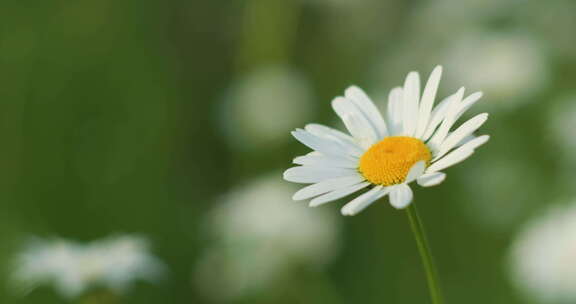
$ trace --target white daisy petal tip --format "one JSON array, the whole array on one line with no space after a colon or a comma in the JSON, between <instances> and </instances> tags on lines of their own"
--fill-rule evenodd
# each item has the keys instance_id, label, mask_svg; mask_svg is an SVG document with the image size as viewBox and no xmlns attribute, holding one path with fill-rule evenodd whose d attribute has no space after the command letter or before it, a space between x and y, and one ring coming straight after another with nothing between
<instances>
[{"instance_id":1,"label":"white daisy petal tip","mask_svg":"<svg viewBox=\"0 0 576 304\"><path fill-rule=\"evenodd\" d=\"M355 213L350 209L342 208L341 210L341 214L345 216L353 216L357 214Z\"/></svg>"},{"instance_id":2,"label":"white daisy petal tip","mask_svg":"<svg viewBox=\"0 0 576 304\"><path fill-rule=\"evenodd\" d=\"M461 103L464 97L466 90L466 88L462 86L462 87L459 88L455 94L456 95L453 101L453 105L456 106Z\"/></svg>"},{"instance_id":3,"label":"white daisy petal tip","mask_svg":"<svg viewBox=\"0 0 576 304\"><path fill-rule=\"evenodd\" d=\"M443 182L446 178L446 174L441 172L435 172L433 173L425 174L419 177L417 180L418 185L419 185L423 187L430 187L438 185Z\"/></svg>"},{"instance_id":4,"label":"white daisy petal tip","mask_svg":"<svg viewBox=\"0 0 576 304\"><path fill-rule=\"evenodd\" d=\"M302 164L302 160L305 158L303 156L300 156L296 157L292 159L292 163L295 164L301 165Z\"/></svg>"},{"instance_id":5,"label":"white daisy petal tip","mask_svg":"<svg viewBox=\"0 0 576 304\"><path fill-rule=\"evenodd\" d=\"M489 135L482 135L477 137L475 142L473 146L471 146L472 149L476 149L481 146L488 142L490 140L491 136Z\"/></svg>"},{"instance_id":6,"label":"white daisy petal tip","mask_svg":"<svg viewBox=\"0 0 576 304\"><path fill-rule=\"evenodd\" d=\"M445 156L440 159L427 168L428 173L438 172L454 165L463 161L469 157L474 153L475 150L469 149L465 146L463 146L449 153Z\"/></svg>"},{"instance_id":7,"label":"white daisy petal tip","mask_svg":"<svg viewBox=\"0 0 576 304\"><path fill-rule=\"evenodd\" d=\"M432 73L442 73L443 71L443 66L441 65L436 65L432 71Z\"/></svg>"},{"instance_id":8,"label":"white daisy petal tip","mask_svg":"<svg viewBox=\"0 0 576 304\"><path fill-rule=\"evenodd\" d=\"M302 188L295 193L293 197L294 200L303 200L315 197L334 191L348 187L356 186L363 182L363 178L357 174L352 174L350 175L327 179L317 183Z\"/></svg>"},{"instance_id":9,"label":"white daisy petal tip","mask_svg":"<svg viewBox=\"0 0 576 304\"><path fill-rule=\"evenodd\" d=\"M295 195L293 195L292 198L293 201L301 201L306 199L299 197Z\"/></svg>"},{"instance_id":10,"label":"white daisy petal tip","mask_svg":"<svg viewBox=\"0 0 576 304\"><path fill-rule=\"evenodd\" d=\"M394 208L399 209L403 209L409 206L413 199L413 193L409 185L405 184L400 184L392 187L390 194L390 203Z\"/></svg>"},{"instance_id":11,"label":"white daisy petal tip","mask_svg":"<svg viewBox=\"0 0 576 304\"><path fill-rule=\"evenodd\" d=\"M393 96L395 98L399 98L403 92L403 87L401 86L397 86L390 90L389 96Z\"/></svg>"},{"instance_id":12,"label":"white daisy petal tip","mask_svg":"<svg viewBox=\"0 0 576 304\"><path fill-rule=\"evenodd\" d=\"M412 71L410 72L409 72L406 79L410 79L412 81L419 81L420 78L419 75L418 71Z\"/></svg>"},{"instance_id":13,"label":"white daisy petal tip","mask_svg":"<svg viewBox=\"0 0 576 304\"><path fill-rule=\"evenodd\" d=\"M314 208L319 206L323 204L312 202L314 201L310 201L308 205L308 207Z\"/></svg>"},{"instance_id":14,"label":"white daisy petal tip","mask_svg":"<svg viewBox=\"0 0 576 304\"><path fill-rule=\"evenodd\" d=\"M311 200L309 206L314 207L330 202L337 200L356 192L370 185L370 182L362 182L362 183L355 185L343 187L339 189L326 193L322 195L318 196Z\"/></svg>"},{"instance_id":15,"label":"white daisy petal tip","mask_svg":"<svg viewBox=\"0 0 576 304\"><path fill-rule=\"evenodd\" d=\"M364 90L359 87L359 86L352 84L353 85L349 85L345 90L344 95L347 97L352 95L358 92L364 93Z\"/></svg>"},{"instance_id":16,"label":"white daisy petal tip","mask_svg":"<svg viewBox=\"0 0 576 304\"><path fill-rule=\"evenodd\" d=\"M341 212L342 215L345 216L354 216L358 214L360 212L354 212L353 210L347 209L348 210L342 209Z\"/></svg>"},{"instance_id":17,"label":"white daisy petal tip","mask_svg":"<svg viewBox=\"0 0 576 304\"><path fill-rule=\"evenodd\" d=\"M389 193L389 189L382 186L377 186L357 197L351 201L341 208L341 214L347 216L352 216L357 214L369 206L374 202Z\"/></svg>"},{"instance_id":18,"label":"white daisy petal tip","mask_svg":"<svg viewBox=\"0 0 576 304\"><path fill-rule=\"evenodd\" d=\"M333 108L336 103L345 102L347 99L345 97L341 96L336 96L338 97L333 98L331 102L332 106L333 106Z\"/></svg>"},{"instance_id":19,"label":"white daisy petal tip","mask_svg":"<svg viewBox=\"0 0 576 304\"><path fill-rule=\"evenodd\" d=\"M283 179L287 181L291 181L291 174L292 168L288 168L290 169L287 169L283 172L282 177Z\"/></svg>"},{"instance_id":20,"label":"white daisy petal tip","mask_svg":"<svg viewBox=\"0 0 576 304\"><path fill-rule=\"evenodd\" d=\"M428 126L431 113L435 99L441 76L442 72L442 68L438 66L434 68L429 77L421 97L418 112L418 124L416 130L415 137L422 138L427 126Z\"/></svg>"},{"instance_id":21,"label":"white daisy petal tip","mask_svg":"<svg viewBox=\"0 0 576 304\"><path fill-rule=\"evenodd\" d=\"M295 129L294 130L290 132L292 136L298 140L299 140L299 136L304 130L305 129L297 128Z\"/></svg>"},{"instance_id":22,"label":"white daisy petal tip","mask_svg":"<svg viewBox=\"0 0 576 304\"><path fill-rule=\"evenodd\" d=\"M479 137L483 137L486 139L482 142L484 143L488 142L491 138L491 135L485 134L486 135L482 135Z\"/></svg>"},{"instance_id":23,"label":"white daisy petal tip","mask_svg":"<svg viewBox=\"0 0 576 304\"><path fill-rule=\"evenodd\" d=\"M301 201L307 199L307 197L302 194L302 191L298 191L292 196L292 200L295 201Z\"/></svg>"},{"instance_id":24,"label":"white daisy petal tip","mask_svg":"<svg viewBox=\"0 0 576 304\"><path fill-rule=\"evenodd\" d=\"M437 153L433 160L434 161L439 159L454 148L458 146L458 143L465 141L467 138L474 138L471 140L467 142L468 146L473 146L478 144L476 143L485 139L483 138L476 138L472 135L487 121L488 117L488 113L482 113L470 119L464 123L454 131L449 134L446 138L437 148Z\"/></svg>"}]
</instances>

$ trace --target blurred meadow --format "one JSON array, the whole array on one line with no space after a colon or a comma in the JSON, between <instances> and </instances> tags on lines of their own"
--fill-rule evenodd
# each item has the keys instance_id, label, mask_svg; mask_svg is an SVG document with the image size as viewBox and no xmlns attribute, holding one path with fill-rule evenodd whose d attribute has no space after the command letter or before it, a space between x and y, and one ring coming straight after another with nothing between
<instances>
[{"instance_id":1,"label":"blurred meadow","mask_svg":"<svg viewBox=\"0 0 576 304\"><path fill-rule=\"evenodd\" d=\"M282 180L282 171L291 166L292 158L309 151L292 138L289 132L310 122L341 126L329 103L352 83L364 88L382 110L390 89L403 83L405 75L414 69L426 77L437 63L445 67L439 93L440 99L464 85L468 93L481 90L485 95L470 113L490 112L491 118L481 131L493 137L468 161L448 170L448 179L439 187L416 189L415 197L434 253L447 303L576 303L576 237L572 238L558 272L546 273L546 282L559 282L539 293L540 270L531 261L546 258L545 251L523 261L525 245L510 252L524 229L550 209L576 204L573 173L576 167L576 2L567 0L466 1L334 0L122 1L100 0L0 1L0 200L3 206L0 215L0 303L281 303L428 303L426 281L406 215L382 200L355 217L342 217L339 210L345 199L316 208L290 200L297 186ZM23 251L52 241L56 242L61 264L48 257L46 263L29 269L50 271L24 291L16 276ZM135 238L116 248L111 238L124 235ZM564 227L556 231L576 236L576 229ZM128 275L134 284L126 285L117 275ZM63 289L55 288L54 281L66 277ZM86 289L67 289L82 280ZM527 264L531 272L509 270ZM126 258L111 261L113 251ZM131 274L141 266L152 271ZM108 278L108 269L119 270Z\"/></svg>"}]
</instances>

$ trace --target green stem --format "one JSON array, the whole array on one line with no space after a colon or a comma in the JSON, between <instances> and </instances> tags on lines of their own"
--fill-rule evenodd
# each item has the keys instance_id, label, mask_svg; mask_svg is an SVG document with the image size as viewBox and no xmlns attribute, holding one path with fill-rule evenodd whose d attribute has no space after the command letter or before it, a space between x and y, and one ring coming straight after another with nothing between
<instances>
[{"instance_id":1,"label":"green stem","mask_svg":"<svg viewBox=\"0 0 576 304\"><path fill-rule=\"evenodd\" d=\"M441 291L439 286L439 282L436 270L434 264L430 248L427 240L425 234L422 222L419 217L415 204L413 202L407 209L410 225L412 229L426 274L432 304L442 304L443 302Z\"/></svg>"}]
</instances>

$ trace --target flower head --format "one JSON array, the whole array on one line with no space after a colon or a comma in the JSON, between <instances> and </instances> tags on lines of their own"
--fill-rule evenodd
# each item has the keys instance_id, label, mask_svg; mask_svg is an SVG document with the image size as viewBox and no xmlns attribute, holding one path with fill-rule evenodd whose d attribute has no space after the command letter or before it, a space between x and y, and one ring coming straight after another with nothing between
<instances>
[{"instance_id":1,"label":"flower head","mask_svg":"<svg viewBox=\"0 0 576 304\"><path fill-rule=\"evenodd\" d=\"M550 71L546 53L543 49L542 41L522 33L489 33L473 31L465 33L461 38L451 39L452 43L445 51L446 57L446 67L450 69L451 79L469 87L480 88L492 97L491 102L486 104L487 108L502 110L510 110L533 100L533 97L547 87L550 82ZM470 60L471 56L477 60ZM531 63L526 65L526 61Z\"/></svg>"},{"instance_id":2,"label":"flower head","mask_svg":"<svg viewBox=\"0 0 576 304\"><path fill-rule=\"evenodd\" d=\"M95 285L108 288L113 291L118 292L124 291L137 279L151 280L157 277L163 270L163 265L153 256L148 251L148 244L145 239L133 236L118 236L100 240L84 245L62 239L50 240L36 239L17 255L13 279L28 291L42 284L51 284L63 297L72 298L79 296L89 288Z\"/></svg>"},{"instance_id":3,"label":"flower head","mask_svg":"<svg viewBox=\"0 0 576 304\"><path fill-rule=\"evenodd\" d=\"M343 97L336 97L332 102L332 107L344 123L350 135L329 127L317 124L310 124L291 133L295 138L315 151L294 159L294 163L300 165L284 171L284 178L290 182L312 184L295 193L292 199L301 200L312 198L309 206L316 206L339 199L365 188L371 188L345 205L340 212L345 215L355 215L378 199L389 194L391 205L399 209L407 207L412 201L413 194L409 184L414 181L425 187L437 185L445 179L446 175L443 170L471 156L477 148L489 139L489 135L477 136L473 134L489 118L487 113L477 115L453 130L454 123L483 95L479 92L473 93L466 97L462 88L433 107L442 70L438 65L432 72L421 94L419 73L409 72L403 87L394 88L389 95L386 120L368 96L357 86L348 87Z\"/></svg>"},{"instance_id":4,"label":"flower head","mask_svg":"<svg viewBox=\"0 0 576 304\"><path fill-rule=\"evenodd\" d=\"M297 71L282 65L267 65L253 70L236 81L227 91L221 111L221 124L225 133L229 138L229 142L235 147L243 150L255 148L261 148L263 144L267 145L281 143L286 138L280 135L291 126L305 122L307 118L315 110L311 107L312 94L308 81ZM263 116L259 113L268 113Z\"/></svg>"},{"instance_id":5,"label":"flower head","mask_svg":"<svg viewBox=\"0 0 576 304\"><path fill-rule=\"evenodd\" d=\"M575 287L576 277L576 205L573 203L566 206L557 206L530 222L520 232L513 244L510 254L510 273L512 279L520 291L523 291L527 298L541 303L576 303L576 291Z\"/></svg>"},{"instance_id":6,"label":"flower head","mask_svg":"<svg viewBox=\"0 0 576 304\"><path fill-rule=\"evenodd\" d=\"M279 181L276 174L257 178L235 189L223 197L221 204L214 209L205 226L214 241L202 254L197 265L196 280L199 289L206 297L223 300L237 299L259 291L266 290L279 283L285 275L303 267L315 268L325 266L334 258L338 251L339 231L339 219L326 210L306 210L305 206L290 204L288 198L295 189L290 185Z\"/></svg>"}]
</instances>

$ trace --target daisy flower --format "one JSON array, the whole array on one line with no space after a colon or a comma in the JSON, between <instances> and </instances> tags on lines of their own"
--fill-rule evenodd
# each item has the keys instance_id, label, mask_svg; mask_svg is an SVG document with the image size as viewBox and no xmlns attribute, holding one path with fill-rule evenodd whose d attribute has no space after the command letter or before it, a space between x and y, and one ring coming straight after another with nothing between
<instances>
[{"instance_id":1,"label":"daisy flower","mask_svg":"<svg viewBox=\"0 0 576 304\"><path fill-rule=\"evenodd\" d=\"M30 242L15 258L14 272L12 278L19 288L24 292L28 292L41 285L52 285L63 296L67 298L78 298L93 286L105 287L117 293L123 293L138 280L153 281L163 273L164 265L154 256L150 252L148 241L142 237L130 235L121 235L98 240L87 244L83 244L63 239L45 239L37 238Z\"/></svg>"},{"instance_id":2,"label":"daisy flower","mask_svg":"<svg viewBox=\"0 0 576 304\"><path fill-rule=\"evenodd\" d=\"M339 251L341 219L325 209L310 210L300 204L290 204L290 196L295 190L293 186L278 179L278 173L274 172L257 178L237 187L221 198L220 203L208 216L204 227L213 241L199 256L194 275L196 287L205 297L218 303L237 303L253 295L284 284L287 279L302 275L302 270L309 268L313 271L320 271L334 259Z\"/></svg>"},{"instance_id":3,"label":"daisy flower","mask_svg":"<svg viewBox=\"0 0 576 304\"><path fill-rule=\"evenodd\" d=\"M343 122L350 135L320 124L309 124L292 132L293 137L315 151L302 156L296 157L293 161L297 166L284 171L284 179L291 182L310 184L294 194L293 200L312 199L309 206L316 206L339 199L366 188L370 189L354 198L341 209L342 215L355 215L375 201L387 195L392 206L398 209L406 208L412 201L413 193L409 184L415 181L422 187L436 186L447 178L443 170L470 157L477 148L489 139L488 135L477 136L473 134L489 118L487 113L477 115L456 128L452 127L463 114L482 97L481 91L465 96L463 87L433 107L442 71L439 65L433 70L421 94L420 78L417 72L408 73L403 87L393 88L389 95L386 120L363 90L353 85L346 90L344 96L335 97L331 106Z\"/></svg>"},{"instance_id":4,"label":"daisy flower","mask_svg":"<svg viewBox=\"0 0 576 304\"><path fill-rule=\"evenodd\" d=\"M576 201L565 204L559 204L552 207L527 223L519 232L512 244L510 250L508 270L512 281L525 297L535 303L576 303Z\"/></svg>"}]
</instances>

